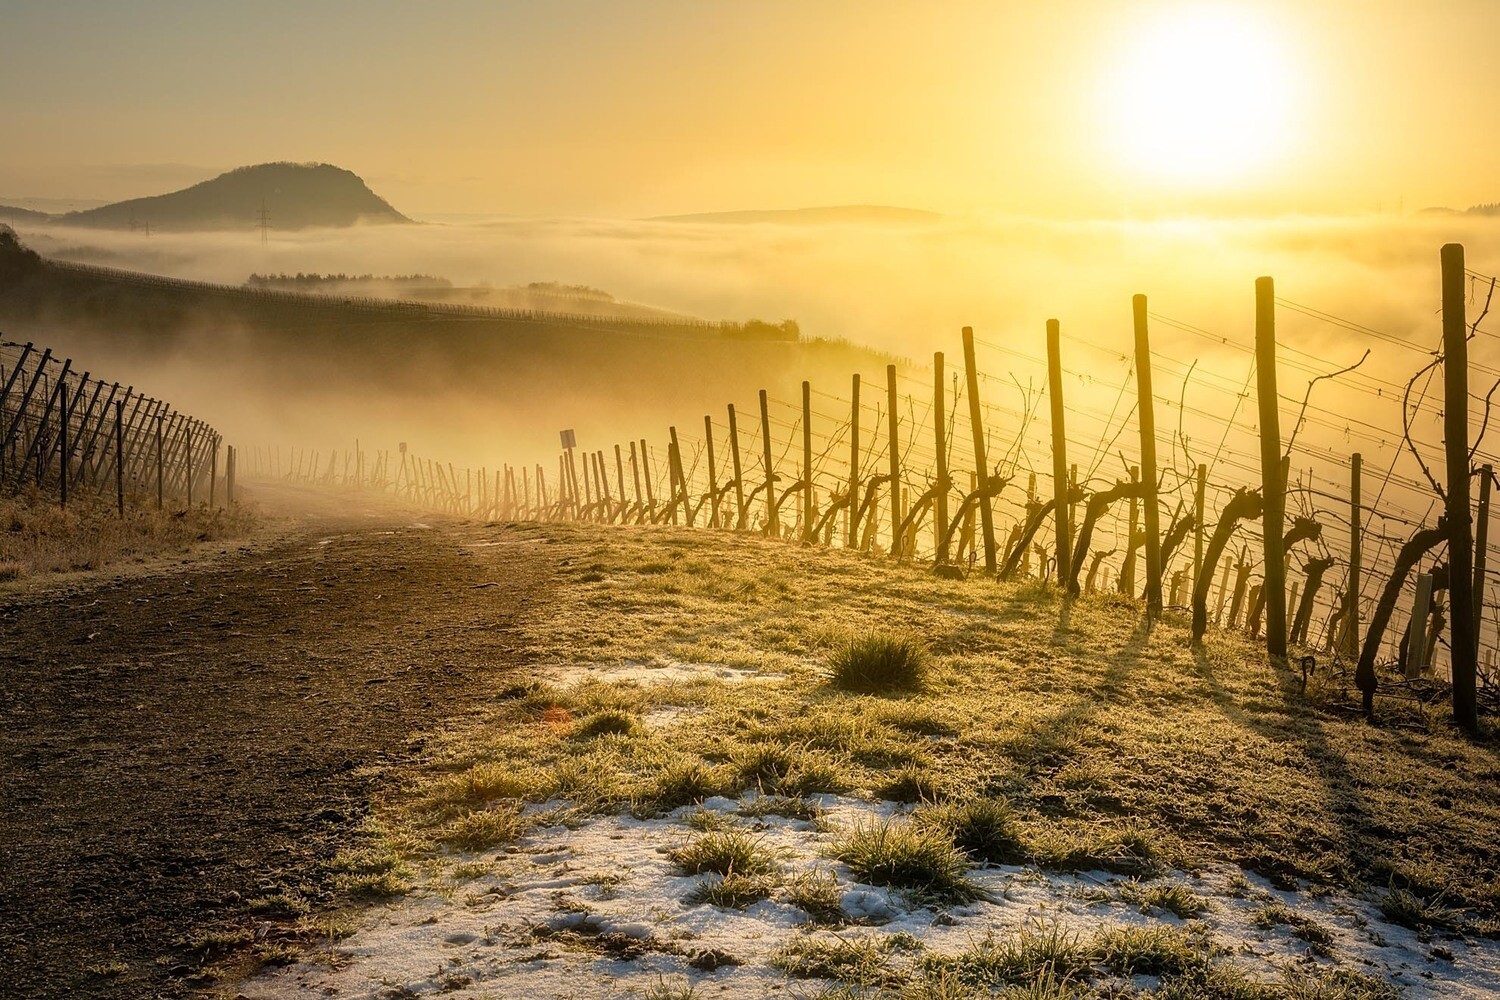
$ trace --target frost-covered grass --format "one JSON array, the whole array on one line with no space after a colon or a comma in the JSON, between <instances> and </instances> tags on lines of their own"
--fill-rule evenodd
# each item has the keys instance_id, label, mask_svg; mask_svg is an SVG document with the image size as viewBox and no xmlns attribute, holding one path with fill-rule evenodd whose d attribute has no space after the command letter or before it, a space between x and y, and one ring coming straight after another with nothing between
<instances>
[{"instance_id":1,"label":"frost-covered grass","mask_svg":"<svg viewBox=\"0 0 1500 1000\"><path fill-rule=\"evenodd\" d=\"M434 740L427 764L376 811L417 889L349 953L350 968L377 967L414 918L484 917L495 945L458 946L475 989L457 995L606 995L611 983L644 994L655 980L747 997L830 962L856 971L805 990L899 997L960 997L1026 989L1048 996L1091 996L1132 983L1177 998L1374 998L1390 974L1420 995L1431 972L1435 997L1500 987L1495 947L1476 938L1500 915L1500 800L1490 792L1500 773L1494 742L1469 743L1443 725L1370 727L1302 700L1295 680L1235 635L1215 634L1195 652L1183 621L1170 614L1148 633L1133 602L1095 594L1066 605L1046 586L935 579L919 568L737 536L650 529L526 526L473 530L548 537L559 564L554 611L518 637L537 663L535 677L499 689L492 717ZM851 635L898 635L925 651L921 684L866 694L829 682ZM756 845L721 864L680 863L711 843ZM435 895L452 871L479 859L490 873ZM607 888L574 880L603 871L619 877ZM1030 979L987 973L994 969L1028 968Z\"/></svg>"}]
</instances>

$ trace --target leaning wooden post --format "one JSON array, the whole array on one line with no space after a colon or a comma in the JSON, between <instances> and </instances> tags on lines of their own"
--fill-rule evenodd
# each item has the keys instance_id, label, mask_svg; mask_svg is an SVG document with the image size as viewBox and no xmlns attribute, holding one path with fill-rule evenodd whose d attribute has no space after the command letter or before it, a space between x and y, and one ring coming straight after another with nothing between
<instances>
[{"instance_id":1,"label":"leaning wooden post","mask_svg":"<svg viewBox=\"0 0 1500 1000\"><path fill-rule=\"evenodd\" d=\"M645 485L648 516L648 520L655 524L656 516L656 501L654 495L654 486L653 482L655 473L654 462L649 452L646 440L643 437L640 441L640 453Z\"/></svg>"},{"instance_id":2,"label":"leaning wooden post","mask_svg":"<svg viewBox=\"0 0 1500 1000\"><path fill-rule=\"evenodd\" d=\"M193 436L191 424L185 430L185 447L184 451L186 494L186 505L191 510L193 499L194 458L193 451Z\"/></svg>"},{"instance_id":3,"label":"leaning wooden post","mask_svg":"<svg viewBox=\"0 0 1500 1000\"><path fill-rule=\"evenodd\" d=\"M802 475L803 485L803 499L802 542L809 544L814 541L814 498L812 480L812 441L810 423L811 417L810 382L803 380L802 385L802 427L803 449Z\"/></svg>"},{"instance_id":4,"label":"leaning wooden post","mask_svg":"<svg viewBox=\"0 0 1500 1000\"><path fill-rule=\"evenodd\" d=\"M890 487L890 505L891 555L899 557L901 549L899 537L900 527L900 480L899 421L897 413L897 373L895 364L887 365L888 436Z\"/></svg>"},{"instance_id":5,"label":"leaning wooden post","mask_svg":"<svg viewBox=\"0 0 1500 1000\"><path fill-rule=\"evenodd\" d=\"M1049 378L1049 391L1052 427L1053 472L1055 504L1053 513L1056 529L1056 548L1057 580L1068 580L1073 577L1070 571L1071 547L1070 508L1068 502L1068 484L1065 429L1064 422L1065 414L1062 390L1062 373L1060 361L1060 330L1058 321L1054 319L1046 323Z\"/></svg>"},{"instance_id":6,"label":"leaning wooden post","mask_svg":"<svg viewBox=\"0 0 1500 1000\"><path fill-rule=\"evenodd\" d=\"M1408 625L1405 676L1408 680L1419 677L1427 665L1426 661L1428 618L1430 613L1433 584L1433 576L1430 572L1418 575L1415 590L1413 612Z\"/></svg>"},{"instance_id":7,"label":"leaning wooden post","mask_svg":"<svg viewBox=\"0 0 1500 1000\"><path fill-rule=\"evenodd\" d=\"M164 486L163 421L162 413L158 410L155 423L155 454L156 476L157 510L161 510L164 506Z\"/></svg>"},{"instance_id":8,"label":"leaning wooden post","mask_svg":"<svg viewBox=\"0 0 1500 1000\"><path fill-rule=\"evenodd\" d=\"M681 453L675 425L669 427L670 438L668 456L669 487L670 499L668 508L671 522L674 526L678 524L677 506L680 498L683 509L684 518L687 519L689 512L685 485L682 481ZM691 520L687 522L691 527Z\"/></svg>"},{"instance_id":9,"label":"leaning wooden post","mask_svg":"<svg viewBox=\"0 0 1500 1000\"><path fill-rule=\"evenodd\" d=\"M972 328L966 327L962 331L964 345L971 427L974 443L979 511L985 552L985 566L987 575L994 576L998 569L992 505L990 495L990 480L985 441L982 411L978 388L978 375Z\"/></svg>"},{"instance_id":10,"label":"leaning wooden post","mask_svg":"<svg viewBox=\"0 0 1500 1000\"><path fill-rule=\"evenodd\" d=\"M763 444L763 462L765 478L764 488L765 492L766 514L765 532L774 537L779 537L778 511L775 493L775 480L767 392L763 388L759 393L759 402Z\"/></svg>"},{"instance_id":11,"label":"leaning wooden post","mask_svg":"<svg viewBox=\"0 0 1500 1000\"><path fill-rule=\"evenodd\" d=\"M719 498L713 429L710 415L705 415L704 420L709 480L710 516L708 527L713 528L719 527Z\"/></svg>"},{"instance_id":12,"label":"leaning wooden post","mask_svg":"<svg viewBox=\"0 0 1500 1000\"><path fill-rule=\"evenodd\" d=\"M67 504L68 494L68 421L69 411L67 393L67 387L65 381L59 381L60 400L59 413L59 439L61 463L61 470L59 479L60 495L60 505L65 508Z\"/></svg>"},{"instance_id":13,"label":"leaning wooden post","mask_svg":"<svg viewBox=\"0 0 1500 1000\"><path fill-rule=\"evenodd\" d=\"M1355 452L1351 457L1350 504L1350 547L1348 581L1346 587L1346 605L1344 611L1342 652L1350 656L1358 656L1361 637L1361 612L1360 603L1362 563L1362 504L1361 493L1362 455Z\"/></svg>"},{"instance_id":14,"label":"leaning wooden post","mask_svg":"<svg viewBox=\"0 0 1500 1000\"><path fill-rule=\"evenodd\" d=\"M946 430L947 407L945 393L944 355L940 352L934 352L934 425L937 480L934 485L934 508L935 560L940 566L949 562L948 512L948 497L951 486L949 475Z\"/></svg>"},{"instance_id":15,"label":"leaning wooden post","mask_svg":"<svg viewBox=\"0 0 1500 1000\"><path fill-rule=\"evenodd\" d=\"M850 439L851 446L849 472L848 505L846 509L846 532L845 547L852 550L858 547L859 515L860 452L859 433L860 401L860 374L852 375Z\"/></svg>"},{"instance_id":16,"label":"leaning wooden post","mask_svg":"<svg viewBox=\"0 0 1500 1000\"><path fill-rule=\"evenodd\" d=\"M124 402L115 402L115 479L117 499L117 506L119 515L123 520L124 514L124 474L125 462L124 439Z\"/></svg>"},{"instance_id":17,"label":"leaning wooden post","mask_svg":"<svg viewBox=\"0 0 1500 1000\"><path fill-rule=\"evenodd\" d=\"M735 530L744 530L747 523L747 511L742 469L742 460L737 428L737 420L735 407L732 403L727 406L732 462L736 499L736 515Z\"/></svg>"},{"instance_id":18,"label":"leaning wooden post","mask_svg":"<svg viewBox=\"0 0 1500 1000\"><path fill-rule=\"evenodd\" d=\"M1194 503L1194 525L1195 535L1194 558L1191 576L1191 584L1195 587L1201 571L1204 557L1206 504L1206 465L1200 463L1196 468Z\"/></svg>"},{"instance_id":19,"label":"leaning wooden post","mask_svg":"<svg viewBox=\"0 0 1500 1000\"><path fill-rule=\"evenodd\" d=\"M617 480L620 499L621 523L625 523L625 515L628 505L624 474L623 453L620 445L614 444L614 450L616 461ZM528 511L531 505L529 476L523 467L523 486L525 494L525 505Z\"/></svg>"},{"instance_id":20,"label":"leaning wooden post","mask_svg":"<svg viewBox=\"0 0 1500 1000\"><path fill-rule=\"evenodd\" d=\"M1468 447L1468 379L1464 247L1452 242L1441 249L1444 356L1444 433L1446 453L1447 493L1446 501L1450 579L1451 637L1450 655L1454 720L1469 733L1477 732L1477 645L1474 621L1473 542L1470 502L1470 474Z\"/></svg>"},{"instance_id":21,"label":"leaning wooden post","mask_svg":"<svg viewBox=\"0 0 1500 1000\"><path fill-rule=\"evenodd\" d=\"M1135 295L1132 301L1135 338L1135 356L1138 391L1138 422L1140 431L1142 482L1141 499L1144 509L1145 550L1147 579L1145 592L1147 616L1154 618L1162 612L1160 528L1157 489L1158 483L1151 362L1147 320L1147 298L1143 295Z\"/></svg>"},{"instance_id":22,"label":"leaning wooden post","mask_svg":"<svg viewBox=\"0 0 1500 1000\"><path fill-rule=\"evenodd\" d=\"M1491 485L1493 478L1493 467L1486 463L1480 470L1480 491L1475 532L1474 585L1474 637L1477 656L1484 619L1484 601L1486 590L1487 538Z\"/></svg>"},{"instance_id":23,"label":"leaning wooden post","mask_svg":"<svg viewBox=\"0 0 1500 1000\"><path fill-rule=\"evenodd\" d=\"M1266 644L1268 653L1274 657L1285 657L1287 648L1285 551L1282 543L1284 528L1285 481L1282 472L1282 447L1279 429L1279 403L1276 386L1275 297L1272 277L1261 277L1256 280L1256 372L1258 395L1262 477L1263 553L1264 591L1266 603Z\"/></svg>"}]
</instances>

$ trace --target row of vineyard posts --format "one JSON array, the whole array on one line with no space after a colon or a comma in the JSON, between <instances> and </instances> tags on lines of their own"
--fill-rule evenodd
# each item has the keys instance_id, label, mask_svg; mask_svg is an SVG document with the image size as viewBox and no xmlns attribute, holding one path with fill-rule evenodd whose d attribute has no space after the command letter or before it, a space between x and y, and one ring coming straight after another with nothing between
<instances>
[{"instance_id":1,"label":"row of vineyard posts","mask_svg":"<svg viewBox=\"0 0 1500 1000\"><path fill-rule=\"evenodd\" d=\"M52 349L8 342L0 342L0 485L11 493L30 486L65 507L82 496L105 497L112 493L119 517L126 517L127 502L151 504L163 510L169 499L192 507L196 501L214 507L222 493L223 503L234 503L237 453L210 424L176 410L167 402L75 370L71 359L56 358ZM221 476L220 452L225 454Z\"/></svg>"},{"instance_id":2,"label":"row of vineyard posts","mask_svg":"<svg viewBox=\"0 0 1500 1000\"><path fill-rule=\"evenodd\" d=\"M1293 647L1313 648L1311 619L1333 558L1313 559L1304 566L1304 578L1288 586L1287 555L1296 543L1320 535L1321 525L1300 516L1287 525L1290 446L1280 432L1274 281L1256 280L1254 366L1258 421L1260 483L1238 487L1210 524L1205 503L1206 465L1197 464L1193 502L1163 531L1146 297L1133 297L1134 366L1140 459L1115 486L1086 494L1068 457L1060 324L1049 319L1046 329L1053 490L1050 497L1037 496L1033 472L1025 510L1004 539L997 532L992 502L1011 482L988 452L973 331L963 328L963 347L973 464L967 491L951 475L945 355L934 354L932 396L933 472L926 490L904 485L896 365L886 367L886 469L862 468L860 375L853 375L847 475L820 507L816 488L811 384L802 382L801 415L778 463L767 391L760 390L759 481L747 477L736 407L728 404L728 469L716 452L713 417L704 416L707 484L697 490L697 458L688 470L676 425L668 428L664 495L659 464L645 437L614 445L612 454L577 449L572 431L565 431L552 489L542 465L473 471L408 455L403 444L397 464L383 451L367 466L364 452L344 453L342 477L335 452L324 466L315 452L283 468L279 454L256 455L256 470L304 482L349 482L390 490L431 508L494 518L667 524L751 531L808 544L835 544L868 552L881 550L899 560L917 557L919 530L930 530L935 573L962 576L964 563L1002 581L1029 575L1032 557L1069 599L1093 588L1105 552L1089 549L1094 529L1112 505L1128 501L1131 510L1118 590L1142 598L1148 622L1167 607L1190 603L1193 641L1201 641L1211 620L1244 623L1275 661L1284 663ZM1378 510L1361 499L1362 455L1349 455L1347 583L1332 601L1323 632L1328 652L1356 663L1354 674L1365 714L1373 719L1377 658L1403 589L1423 557L1446 545L1448 564L1417 577L1411 631L1401 644L1409 679L1430 659L1438 636L1428 617L1440 587L1448 591L1452 713L1460 727L1477 732L1477 681L1491 468L1471 469L1469 410L1464 250L1458 243L1441 248L1443 339L1443 410L1447 489L1430 480L1443 508L1434 525L1419 524L1396 554L1367 623L1361 620L1361 581L1386 567L1365 565L1363 519ZM1260 528L1262 580L1253 586L1245 548L1235 562L1230 545L1238 527ZM1193 548L1189 571L1166 572L1190 534ZM800 468L790 479L777 468L800 442ZM1481 483L1477 514L1471 508L1470 481L1477 474ZM1210 598L1221 562L1217 610L1210 615ZM1144 557L1144 582L1137 586L1137 552ZM1049 518L1052 545L1040 544Z\"/></svg>"}]
</instances>

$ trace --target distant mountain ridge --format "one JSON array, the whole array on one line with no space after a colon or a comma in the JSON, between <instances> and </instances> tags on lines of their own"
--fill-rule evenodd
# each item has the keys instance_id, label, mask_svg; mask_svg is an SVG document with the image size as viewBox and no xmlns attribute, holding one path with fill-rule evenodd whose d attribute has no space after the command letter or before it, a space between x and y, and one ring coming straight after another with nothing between
<instances>
[{"instance_id":1,"label":"distant mountain ridge","mask_svg":"<svg viewBox=\"0 0 1500 1000\"><path fill-rule=\"evenodd\" d=\"M357 174L329 164L277 162L241 167L173 193L126 200L94 208L55 215L0 207L0 218L13 211L16 220L109 229L209 230L254 228L264 221L270 229L293 230L314 227L345 227L363 223L407 223L411 221L371 190Z\"/></svg>"},{"instance_id":2,"label":"distant mountain ridge","mask_svg":"<svg viewBox=\"0 0 1500 1000\"><path fill-rule=\"evenodd\" d=\"M869 205L843 205L779 210L750 210L663 216L651 218L645 221L704 223L748 224L761 223L794 224L835 224L839 223L896 224L930 223L941 219L941 215L929 211L891 206Z\"/></svg>"}]
</instances>

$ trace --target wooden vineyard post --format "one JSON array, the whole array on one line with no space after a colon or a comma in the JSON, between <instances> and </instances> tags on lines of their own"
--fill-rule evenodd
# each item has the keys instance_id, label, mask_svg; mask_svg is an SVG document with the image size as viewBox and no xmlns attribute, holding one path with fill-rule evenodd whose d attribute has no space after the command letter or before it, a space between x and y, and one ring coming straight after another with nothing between
<instances>
[{"instance_id":1,"label":"wooden vineyard post","mask_svg":"<svg viewBox=\"0 0 1500 1000\"><path fill-rule=\"evenodd\" d=\"M162 413L158 411L155 422L155 452L157 509L161 510L164 506L163 423Z\"/></svg>"},{"instance_id":2,"label":"wooden vineyard post","mask_svg":"<svg viewBox=\"0 0 1500 1000\"><path fill-rule=\"evenodd\" d=\"M732 464L736 499L735 530L744 530L747 523L747 512L742 467L742 459L737 427L737 419L735 407L732 403L727 406Z\"/></svg>"},{"instance_id":3,"label":"wooden vineyard post","mask_svg":"<svg viewBox=\"0 0 1500 1000\"><path fill-rule=\"evenodd\" d=\"M237 470L238 452L236 446L228 446L226 450L226 481L225 494L227 506L232 506L234 502L235 482Z\"/></svg>"},{"instance_id":4,"label":"wooden vineyard post","mask_svg":"<svg viewBox=\"0 0 1500 1000\"><path fill-rule=\"evenodd\" d=\"M1343 623L1343 641L1340 651L1349 656L1358 656L1361 636L1361 615L1360 602L1362 563L1362 504L1361 495L1362 455L1354 452L1351 456L1350 483L1350 548L1348 578Z\"/></svg>"},{"instance_id":5,"label":"wooden vineyard post","mask_svg":"<svg viewBox=\"0 0 1500 1000\"><path fill-rule=\"evenodd\" d=\"M710 514L708 528L719 528L719 498L713 429L710 415L705 415L704 420L709 480L709 494Z\"/></svg>"},{"instance_id":6,"label":"wooden vineyard post","mask_svg":"<svg viewBox=\"0 0 1500 1000\"><path fill-rule=\"evenodd\" d=\"M1161 550L1152 375L1147 319L1147 298L1143 295L1135 295L1132 300L1135 341L1135 357L1138 393L1138 419L1141 441L1141 457L1142 481L1141 500L1144 510L1146 573L1146 609L1149 619L1159 616L1163 607L1161 584Z\"/></svg>"},{"instance_id":7,"label":"wooden vineyard post","mask_svg":"<svg viewBox=\"0 0 1500 1000\"><path fill-rule=\"evenodd\" d=\"M1483 624L1486 587L1487 541L1491 486L1493 479L1493 467L1486 463L1480 470L1480 492L1475 533L1474 584L1474 637L1477 656Z\"/></svg>"},{"instance_id":8,"label":"wooden vineyard post","mask_svg":"<svg viewBox=\"0 0 1500 1000\"><path fill-rule=\"evenodd\" d=\"M947 409L945 395L944 357L942 352L934 352L934 424L937 479L934 485L934 504L935 560L940 566L949 563L949 541L947 532L948 516L948 498L951 487L949 475L946 430Z\"/></svg>"},{"instance_id":9,"label":"wooden vineyard post","mask_svg":"<svg viewBox=\"0 0 1500 1000\"><path fill-rule=\"evenodd\" d=\"M219 439L215 435L211 440L208 507L213 510L216 497L216 483L218 472Z\"/></svg>"},{"instance_id":10,"label":"wooden vineyard post","mask_svg":"<svg viewBox=\"0 0 1500 1000\"><path fill-rule=\"evenodd\" d=\"M992 505L990 495L990 479L981 406L978 388L978 376L972 328L964 327L963 332L971 426L974 443L979 511L985 554L986 574L992 577L997 573L998 567Z\"/></svg>"},{"instance_id":11,"label":"wooden vineyard post","mask_svg":"<svg viewBox=\"0 0 1500 1000\"><path fill-rule=\"evenodd\" d=\"M1139 532L1140 505L1136 491L1132 489L1127 526L1126 550L1121 564L1120 575L1117 588L1118 592L1128 597L1135 597L1135 572L1137 560L1134 541ZM1130 466L1131 484L1139 482L1140 466Z\"/></svg>"},{"instance_id":12,"label":"wooden vineyard post","mask_svg":"<svg viewBox=\"0 0 1500 1000\"><path fill-rule=\"evenodd\" d=\"M1474 618L1473 555L1473 534L1471 521L1468 428L1468 374L1464 247L1452 242L1441 249L1444 360L1444 435L1446 455L1447 491L1446 500L1450 580L1451 638L1450 655L1454 720L1470 734L1477 732L1477 644Z\"/></svg>"},{"instance_id":13,"label":"wooden vineyard post","mask_svg":"<svg viewBox=\"0 0 1500 1000\"><path fill-rule=\"evenodd\" d=\"M621 524L626 523L625 515L629 505L627 499L623 467L623 453L620 445L614 444L614 451L616 462L617 480L621 517ZM523 487L525 498L525 508L529 511L531 506L529 477L523 467Z\"/></svg>"},{"instance_id":14,"label":"wooden vineyard post","mask_svg":"<svg viewBox=\"0 0 1500 1000\"><path fill-rule=\"evenodd\" d=\"M124 472L125 464L124 441L124 402L115 402L115 478L117 507L120 518L124 519Z\"/></svg>"},{"instance_id":15,"label":"wooden vineyard post","mask_svg":"<svg viewBox=\"0 0 1500 1000\"><path fill-rule=\"evenodd\" d=\"M566 452L566 470L569 486L569 495L572 519L576 520L580 517L579 490L573 447L567 447Z\"/></svg>"},{"instance_id":16,"label":"wooden vineyard post","mask_svg":"<svg viewBox=\"0 0 1500 1000\"><path fill-rule=\"evenodd\" d=\"M1060 362L1060 332L1058 320L1052 319L1046 323L1049 378L1049 392L1052 426L1053 473L1055 504L1053 513L1056 530L1056 548L1057 580L1071 580L1070 508L1068 502L1068 483L1065 429L1064 425L1065 413L1062 391L1062 374Z\"/></svg>"},{"instance_id":17,"label":"wooden vineyard post","mask_svg":"<svg viewBox=\"0 0 1500 1000\"><path fill-rule=\"evenodd\" d=\"M184 457L186 465L186 473L185 477L186 485L185 491L187 508L191 509L193 500L193 474L194 470L193 455L193 437L191 424L185 429L186 441L186 447Z\"/></svg>"},{"instance_id":18,"label":"wooden vineyard post","mask_svg":"<svg viewBox=\"0 0 1500 1000\"><path fill-rule=\"evenodd\" d=\"M803 380L802 385L802 430L803 450L802 473L803 489L802 502L802 541L806 544L814 543L814 498L812 480L812 439L810 423L811 419L810 382Z\"/></svg>"},{"instance_id":19,"label":"wooden vineyard post","mask_svg":"<svg viewBox=\"0 0 1500 1000\"><path fill-rule=\"evenodd\" d=\"M860 446L859 440L860 394L860 375L856 373L852 376L850 436L851 447L849 469L848 504L845 517L846 525L845 547L852 550L858 547L859 520Z\"/></svg>"},{"instance_id":20,"label":"wooden vineyard post","mask_svg":"<svg viewBox=\"0 0 1500 1000\"><path fill-rule=\"evenodd\" d=\"M1274 282L1269 276L1256 279L1256 332L1255 357L1258 398L1262 481L1262 498L1266 648L1271 657L1286 657L1287 642L1285 552L1282 542L1284 527L1285 480L1282 473L1282 448L1279 427L1279 401L1277 397Z\"/></svg>"},{"instance_id":21,"label":"wooden vineyard post","mask_svg":"<svg viewBox=\"0 0 1500 1000\"><path fill-rule=\"evenodd\" d=\"M779 537L778 511L775 494L775 479L768 407L767 391L763 389L758 392L762 432L765 501L766 505L766 517L765 532L774 537Z\"/></svg>"},{"instance_id":22,"label":"wooden vineyard post","mask_svg":"<svg viewBox=\"0 0 1500 1000\"><path fill-rule=\"evenodd\" d=\"M653 524L656 519L656 502L654 496L654 465L649 453L646 441L643 437L640 441L640 451L646 494L648 518Z\"/></svg>"},{"instance_id":23,"label":"wooden vineyard post","mask_svg":"<svg viewBox=\"0 0 1500 1000\"><path fill-rule=\"evenodd\" d=\"M669 427L668 471L669 475L669 511L671 523L675 525L679 524L677 509L680 500L683 510L683 516L689 527L692 526L686 493L686 487L683 481L681 453L675 425Z\"/></svg>"},{"instance_id":24,"label":"wooden vineyard post","mask_svg":"<svg viewBox=\"0 0 1500 1000\"><path fill-rule=\"evenodd\" d=\"M1190 579L1191 586L1195 586L1202 569L1204 554L1205 534L1206 464L1199 464L1196 470L1194 504L1194 524L1195 540L1194 557Z\"/></svg>"},{"instance_id":25,"label":"wooden vineyard post","mask_svg":"<svg viewBox=\"0 0 1500 1000\"><path fill-rule=\"evenodd\" d=\"M1424 573L1419 575L1416 582L1413 611L1408 627L1405 677L1409 680L1419 677L1427 665L1425 659L1427 647L1427 625L1430 612L1433 583L1432 573Z\"/></svg>"},{"instance_id":26,"label":"wooden vineyard post","mask_svg":"<svg viewBox=\"0 0 1500 1000\"><path fill-rule=\"evenodd\" d=\"M59 381L60 400L59 413L59 441L62 461L59 480L60 494L60 505L65 508L67 504L68 494L68 465L67 461L68 441L68 404L67 387L65 382Z\"/></svg>"},{"instance_id":27,"label":"wooden vineyard post","mask_svg":"<svg viewBox=\"0 0 1500 1000\"><path fill-rule=\"evenodd\" d=\"M890 504L891 556L899 557L901 550L899 538L900 524L900 477L899 422L897 411L897 373L895 364L889 364L886 370L887 382L888 437L890 488Z\"/></svg>"}]
</instances>

